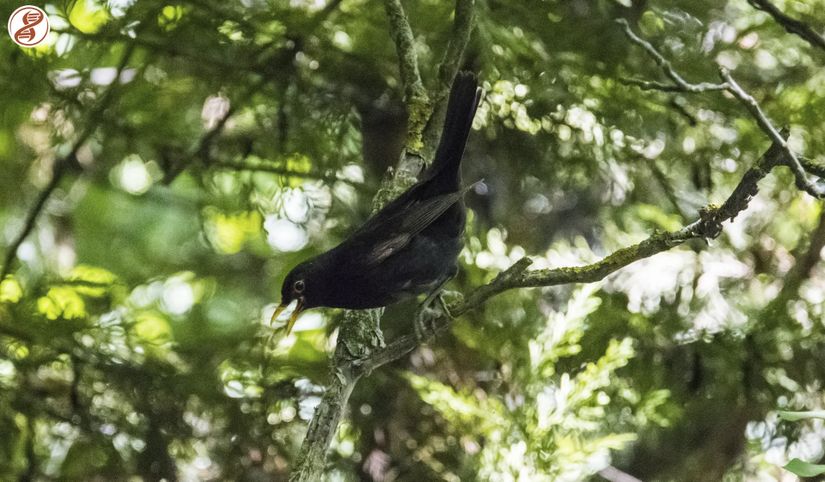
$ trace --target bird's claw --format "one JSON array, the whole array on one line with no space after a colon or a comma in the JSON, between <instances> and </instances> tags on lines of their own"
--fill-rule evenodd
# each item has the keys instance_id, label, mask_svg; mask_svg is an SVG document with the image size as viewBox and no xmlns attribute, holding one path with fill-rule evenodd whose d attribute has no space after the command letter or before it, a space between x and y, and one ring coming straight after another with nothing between
<instances>
[{"instance_id":1,"label":"bird's claw","mask_svg":"<svg viewBox=\"0 0 825 482\"><path fill-rule=\"evenodd\" d=\"M426 342L427 340L436 336L439 330L439 326L436 322L442 315L454 320L454 318L443 296L438 294L439 309L435 309L428 306L422 306L416 318L414 325L416 337L420 343Z\"/></svg>"},{"instance_id":2,"label":"bird's claw","mask_svg":"<svg viewBox=\"0 0 825 482\"><path fill-rule=\"evenodd\" d=\"M443 292L442 294L439 294L438 299L441 308L443 312L448 318L453 319L455 318L451 312L447 303L444 298Z\"/></svg>"},{"instance_id":3,"label":"bird's claw","mask_svg":"<svg viewBox=\"0 0 825 482\"><path fill-rule=\"evenodd\" d=\"M416 337L419 343L423 343L436 336L437 332L437 327L434 322L438 315L438 311L424 306L419 312L415 319L414 326Z\"/></svg>"}]
</instances>

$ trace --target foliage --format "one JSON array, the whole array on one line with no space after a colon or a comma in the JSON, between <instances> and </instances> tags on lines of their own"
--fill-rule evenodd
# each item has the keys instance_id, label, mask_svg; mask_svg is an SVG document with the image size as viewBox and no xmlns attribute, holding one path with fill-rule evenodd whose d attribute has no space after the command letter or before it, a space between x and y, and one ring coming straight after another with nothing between
<instances>
[{"instance_id":1,"label":"foliage","mask_svg":"<svg viewBox=\"0 0 825 482\"><path fill-rule=\"evenodd\" d=\"M325 386L341 313L335 310L308 311L288 338L268 323L283 275L299 261L333 246L366 218L380 182L398 158L407 133L398 64L383 9L363 1L72 0L45 4L52 26L49 44L31 50L0 40L0 243L7 258L0 293L0 480L64 480L253 480L286 478ZM634 263L595 284L510 290L454 321L449 334L359 381L328 459L330 480L596 480L621 470L643 480L774 480L789 470L803 477L822 471L825 273L820 260L825 237L822 202L799 190L789 169L781 166L765 177L750 204L710 245L698 241ZM728 67L776 126L788 126L790 147L815 167L825 164L825 51L784 30L774 18L743 0L479 2L465 65L478 72L486 90L464 162L464 179L486 181L466 198L471 212L459 274L447 289L466 294L527 254L535 261L530 269L584 265L656 233L677 229L699 218L703 206L722 202L771 143L744 106L720 91L692 93L641 89L627 80L669 81L655 61L614 22L622 17L690 82L719 82L716 63ZM453 3L405 2L425 87L435 89L439 63L450 38ZM776 7L822 32L825 19L824 0L782 1ZM382 324L387 342L410 332L415 302L388 308ZM19 3L0 1L5 16Z\"/></svg>"}]
</instances>

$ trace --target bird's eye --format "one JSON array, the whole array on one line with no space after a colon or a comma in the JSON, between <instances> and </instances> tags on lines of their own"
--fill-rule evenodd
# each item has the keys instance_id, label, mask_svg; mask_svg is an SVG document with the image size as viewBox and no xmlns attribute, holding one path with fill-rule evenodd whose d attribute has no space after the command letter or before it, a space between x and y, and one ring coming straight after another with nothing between
<instances>
[{"instance_id":1,"label":"bird's eye","mask_svg":"<svg viewBox=\"0 0 825 482\"><path fill-rule=\"evenodd\" d=\"M298 293L302 293L303 292L305 288L305 284L303 280L299 280L295 282L293 287L294 291Z\"/></svg>"}]
</instances>

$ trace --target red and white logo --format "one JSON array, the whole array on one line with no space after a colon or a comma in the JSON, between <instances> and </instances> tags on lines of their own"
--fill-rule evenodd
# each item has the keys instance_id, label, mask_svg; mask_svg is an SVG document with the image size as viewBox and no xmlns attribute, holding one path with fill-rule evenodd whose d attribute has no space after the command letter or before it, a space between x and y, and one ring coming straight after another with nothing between
<instances>
[{"instance_id":1,"label":"red and white logo","mask_svg":"<svg viewBox=\"0 0 825 482\"><path fill-rule=\"evenodd\" d=\"M49 34L50 29L48 17L43 10L35 6L27 5L18 8L10 15L8 22L8 31L10 36L15 43L23 47L34 47L44 42Z\"/></svg>"}]
</instances>

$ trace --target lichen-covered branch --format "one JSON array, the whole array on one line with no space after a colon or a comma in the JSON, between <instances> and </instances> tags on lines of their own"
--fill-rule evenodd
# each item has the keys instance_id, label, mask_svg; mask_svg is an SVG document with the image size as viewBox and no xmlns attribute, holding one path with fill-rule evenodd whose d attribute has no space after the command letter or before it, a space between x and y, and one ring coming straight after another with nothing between
<instances>
[{"instance_id":1,"label":"lichen-covered branch","mask_svg":"<svg viewBox=\"0 0 825 482\"><path fill-rule=\"evenodd\" d=\"M437 83L432 96L433 109L428 121L423 135L424 143L423 157L426 161L433 157L438 141L438 137L442 129L447 105L448 96L452 80L460 69L465 51L474 27L475 0L456 0L454 20L452 28L452 33L443 57L439 65Z\"/></svg>"},{"instance_id":2,"label":"lichen-covered branch","mask_svg":"<svg viewBox=\"0 0 825 482\"><path fill-rule=\"evenodd\" d=\"M406 14L399 0L385 0L384 2L389 24L389 31L396 48L404 94L404 100L408 110L408 135L406 143L408 151L419 151L423 145L422 136L426 122L430 114L430 98L421 78L418 65L418 58L415 49L415 39Z\"/></svg>"},{"instance_id":3,"label":"lichen-covered branch","mask_svg":"<svg viewBox=\"0 0 825 482\"><path fill-rule=\"evenodd\" d=\"M363 361L373 359L376 353L385 353L386 348L379 325L383 309L348 311L340 328L336 348L332 360L332 379L310 423L295 466L290 475L290 482L314 482L322 478L327 451L345 411L350 394L364 372ZM393 175L388 177L375 197L372 209L378 209L414 182L424 163L424 158L421 153L423 145L422 135L427 121L433 114L429 95L425 89L419 73L417 55L414 48L414 38L407 17L399 0L385 0L390 32L396 47L409 118L405 151ZM456 18L462 25L454 28L450 58L457 69L471 29L473 1L458 0Z\"/></svg>"},{"instance_id":4,"label":"lichen-covered branch","mask_svg":"<svg viewBox=\"0 0 825 482\"><path fill-rule=\"evenodd\" d=\"M784 13L768 0L748 0L753 7L767 13L788 32L796 35L807 41L812 45L821 49L825 50L825 37L816 32L812 27L803 22L789 16Z\"/></svg>"},{"instance_id":5,"label":"lichen-covered branch","mask_svg":"<svg viewBox=\"0 0 825 482\"><path fill-rule=\"evenodd\" d=\"M585 266L532 270L527 269L532 261L525 257L497 276L493 281L474 290L465 299L454 302L447 308L454 318L477 308L493 297L510 289L553 286L575 283L589 283L599 281L614 272L635 262L670 249L692 239L713 239L721 234L723 222L731 220L748 207L749 202L758 191L758 184L775 166L784 162L784 150L774 143L744 175L731 194L721 206L711 206L701 211L699 219L677 231L656 233L637 244L620 249L597 262ZM359 374L367 374L373 370L404 356L416 348L420 342L415 335L409 334L398 338L384 348L353 365L352 370ZM442 313L432 321L436 333L443 331L449 326L452 318Z\"/></svg>"},{"instance_id":6,"label":"lichen-covered branch","mask_svg":"<svg viewBox=\"0 0 825 482\"><path fill-rule=\"evenodd\" d=\"M321 480L326 454L345 410L350 395L358 378L343 376L337 377L332 378L311 420L294 469L290 475L289 481L314 481Z\"/></svg>"}]
</instances>

